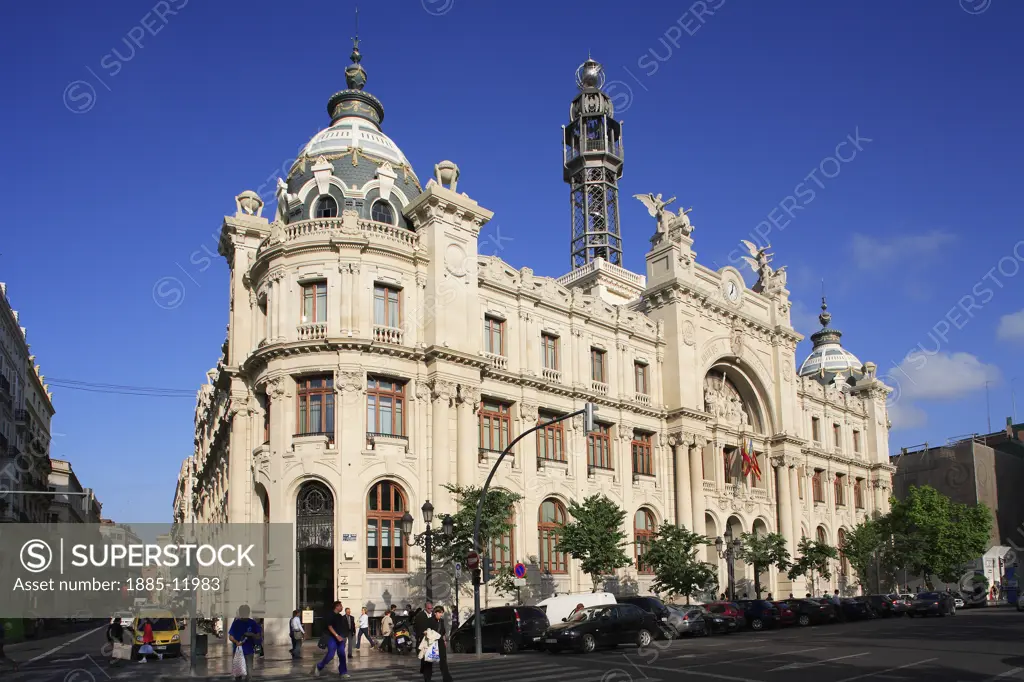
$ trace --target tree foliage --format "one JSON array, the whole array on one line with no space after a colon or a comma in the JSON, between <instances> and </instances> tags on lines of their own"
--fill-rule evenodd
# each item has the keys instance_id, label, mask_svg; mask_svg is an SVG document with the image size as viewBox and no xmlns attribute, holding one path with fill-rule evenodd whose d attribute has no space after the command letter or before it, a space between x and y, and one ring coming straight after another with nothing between
<instances>
[{"instance_id":1,"label":"tree foliage","mask_svg":"<svg viewBox=\"0 0 1024 682\"><path fill-rule=\"evenodd\" d=\"M436 533L433 539L433 557L441 563L451 565L455 562L464 562L473 547L473 533L477 506L481 491L480 486L464 486L445 484L445 488L455 497L457 510L453 517L453 536L446 539L442 533ZM509 535L514 526L511 510L522 499L522 495L498 488L490 488L487 493L482 510L479 539L481 556L486 556L491 549L492 542L500 542L502 538ZM505 565L488 582L498 592L510 593L514 591L512 568ZM505 550L509 548L503 544L497 544L498 548Z\"/></svg>"},{"instance_id":2,"label":"tree foliage","mask_svg":"<svg viewBox=\"0 0 1024 682\"><path fill-rule=\"evenodd\" d=\"M684 596L689 600L691 596L696 596L703 592L714 592L717 588L717 572L712 565L698 559L698 555L702 548L710 543L707 537L694 533L683 527L664 522L641 557L642 562L653 570L655 577L652 588L655 593L670 596Z\"/></svg>"},{"instance_id":3,"label":"tree foliage","mask_svg":"<svg viewBox=\"0 0 1024 682\"><path fill-rule=\"evenodd\" d=\"M585 498L582 504L572 501L567 509L573 520L559 529L556 550L567 554L580 561L583 572L590 575L596 590L603 578L614 573L616 569L631 565L633 561L624 548L629 544L622 526L627 513L602 493Z\"/></svg>"},{"instance_id":4,"label":"tree foliage","mask_svg":"<svg viewBox=\"0 0 1024 682\"><path fill-rule=\"evenodd\" d=\"M846 533L843 549L843 554L856 574L858 582L867 593L871 588L868 583L870 574L881 569L883 562L888 564L891 553L890 537L886 517L876 517L863 522ZM891 574L892 570L885 570L885 574Z\"/></svg>"},{"instance_id":5,"label":"tree foliage","mask_svg":"<svg viewBox=\"0 0 1024 682\"><path fill-rule=\"evenodd\" d=\"M773 566L784 572L789 568L791 555L786 547L787 540L783 535L776 533L761 535L754 533L742 533L740 537L741 545L735 557L753 566L754 570L755 592L759 598L761 593L760 574L766 569Z\"/></svg>"},{"instance_id":6,"label":"tree foliage","mask_svg":"<svg viewBox=\"0 0 1024 682\"><path fill-rule=\"evenodd\" d=\"M789 577L794 578L806 575L810 577L813 593L816 585L816 577L820 576L827 580L831 578L830 561L839 559L839 553L837 549L827 543L803 537L798 545L797 550L799 557L788 570Z\"/></svg>"}]
</instances>

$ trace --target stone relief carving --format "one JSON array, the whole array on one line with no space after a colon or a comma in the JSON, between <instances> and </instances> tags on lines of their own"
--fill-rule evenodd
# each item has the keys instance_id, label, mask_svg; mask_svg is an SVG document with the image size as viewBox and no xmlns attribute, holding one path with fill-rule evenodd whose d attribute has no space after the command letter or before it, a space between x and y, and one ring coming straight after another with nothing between
<instances>
[{"instance_id":1,"label":"stone relief carving","mask_svg":"<svg viewBox=\"0 0 1024 682\"><path fill-rule=\"evenodd\" d=\"M357 371L342 371L338 373L337 388L343 392L354 392L363 390L365 382L365 373Z\"/></svg>"},{"instance_id":2,"label":"stone relief carving","mask_svg":"<svg viewBox=\"0 0 1024 682\"><path fill-rule=\"evenodd\" d=\"M704 389L705 411L719 419L731 424L742 426L750 425L750 419L742 399L734 387L723 374L710 374L706 377Z\"/></svg>"},{"instance_id":3,"label":"stone relief carving","mask_svg":"<svg viewBox=\"0 0 1024 682\"><path fill-rule=\"evenodd\" d=\"M236 204L237 212L242 214L261 217L264 203L257 193L251 190L247 190L236 196Z\"/></svg>"},{"instance_id":4,"label":"stone relief carving","mask_svg":"<svg viewBox=\"0 0 1024 682\"><path fill-rule=\"evenodd\" d=\"M430 388L425 381L417 381L415 385L415 396L417 400L422 401L428 400L431 394Z\"/></svg>"},{"instance_id":5,"label":"stone relief carving","mask_svg":"<svg viewBox=\"0 0 1024 682\"><path fill-rule=\"evenodd\" d=\"M577 415L572 418L572 425L573 429L578 431L583 429L583 415Z\"/></svg>"},{"instance_id":6,"label":"stone relief carving","mask_svg":"<svg viewBox=\"0 0 1024 682\"><path fill-rule=\"evenodd\" d=\"M539 414L537 405L526 403L520 403L520 415L525 422L534 423L538 420Z\"/></svg>"},{"instance_id":7,"label":"stone relief carving","mask_svg":"<svg viewBox=\"0 0 1024 682\"><path fill-rule=\"evenodd\" d=\"M459 385L458 390L458 400L460 403L469 405L475 409L479 404L481 400L481 394L478 388L463 385Z\"/></svg>"},{"instance_id":8,"label":"stone relief carving","mask_svg":"<svg viewBox=\"0 0 1024 682\"><path fill-rule=\"evenodd\" d=\"M456 395L456 385L450 381L440 380L435 380L432 384L432 398L436 401L450 402L452 398Z\"/></svg>"},{"instance_id":9,"label":"stone relief carving","mask_svg":"<svg viewBox=\"0 0 1024 682\"><path fill-rule=\"evenodd\" d=\"M734 325L730 335L730 346L733 354L738 357L742 355L744 348L744 329L738 324Z\"/></svg>"},{"instance_id":10,"label":"stone relief carving","mask_svg":"<svg viewBox=\"0 0 1024 682\"><path fill-rule=\"evenodd\" d=\"M786 284L786 266L775 269L770 266L773 255L767 252L771 248L770 244L759 248L751 242L746 240L740 240L751 255L742 257L745 262L749 264L754 273L758 275L758 280L752 288L755 292L766 294L770 297L774 297L782 292Z\"/></svg>"},{"instance_id":11,"label":"stone relief carving","mask_svg":"<svg viewBox=\"0 0 1024 682\"><path fill-rule=\"evenodd\" d=\"M695 345L695 329L694 325L689 319L683 322L682 331L682 339L685 344L691 346Z\"/></svg>"},{"instance_id":12,"label":"stone relief carving","mask_svg":"<svg viewBox=\"0 0 1024 682\"><path fill-rule=\"evenodd\" d=\"M288 223L290 204L296 197L288 192L287 186L283 179L278 178L277 183L277 188L276 192L277 204L275 221L284 224Z\"/></svg>"},{"instance_id":13,"label":"stone relief carving","mask_svg":"<svg viewBox=\"0 0 1024 682\"><path fill-rule=\"evenodd\" d=\"M665 207L676 201L676 196L664 201L660 193L656 195L649 193L647 194L637 194L633 196L643 203L648 210L651 216L657 219L656 234L662 235L670 231L678 230L685 236L689 236L694 228L687 215L692 209L680 209L675 213Z\"/></svg>"}]
</instances>

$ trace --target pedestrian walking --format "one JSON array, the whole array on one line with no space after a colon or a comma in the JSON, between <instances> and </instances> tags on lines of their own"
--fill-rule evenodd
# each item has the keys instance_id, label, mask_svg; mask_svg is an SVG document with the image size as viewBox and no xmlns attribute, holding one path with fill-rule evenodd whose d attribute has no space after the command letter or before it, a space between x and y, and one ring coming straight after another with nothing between
<instances>
[{"instance_id":1,"label":"pedestrian walking","mask_svg":"<svg viewBox=\"0 0 1024 682\"><path fill-rule=\"evenodd\" d=\"M381 622L381 638L378 650L383 652L386 647L388 653L393 653L392 636L394 622L392 615L394 608L393 606L384 612Z\"/></svg>"},{"instance_id":2,"label":"pedestrian walking","mask_svg":"<svg viewBox=\"0 0 1024 682\"><path fill-rule=\"evenodd\" d=\"M418 610L413 617L412 622L416 639L417 647L421 643L429 624L429 620L432 618L433 604L431 601L427 601L424 609Z\"/></svg>"},{"instance_id":3,"label":"pedestrian walking","mask_svg":"<svg viewBox=\"0 0 1024 682\"><path fill-rule=\"evenodd\" d=\"M119 647L123 646L123 640L124 632L120 621L120 617L114 616L108 626L106 634L107 639L111 647L111 653L110 666L118 665L120 652Z\"/></svg>"},{"instance_id":4,"label":"pedestrian walking","mask_svg":"<svg viewBox=\"0 0 1024 682\"><path fill-rule=\"evenodd\" d=\"M347 624L348 639L347 640L347 655L348 659L353 659L353 651L357 629L356 628L356 622L351 613L351 608L345 608L345 616Z\"/></svg>"},{"instance_id":5,"label":"pedestrian walking","mask_svg":"<svg viewBox=\"0 0 1024 682\"><path fill-rule=\"evenodd\" d=\"M367 610L364 606L359 617L358 630L355 645L355 649L360 649L362 638L365 637L368 642L371 649L375 648L375 644L370 634L369 627L369 623Z\"/></svg>"},{"instance_id":6,"label":"pedestrian walking","mask_svg":"<svg viewBox=\"0 0 1024 682\"><path fill-rule=\"evenodd\" d=\"M148 618L143 621L142 644L139 649L140 659L139 663L145 663L148 656L156 653L153 648L153 644L155 640L153 632L152 624ZM162 659L162 654L156 654L161 661Z\"/></svg>"},{"instance_id":7,"label":"pedestrian walking","mask_svg":"<svg viewBox=\"0 0 1024 682\"><path fill-rule=\"evenodd\" d=\"M338 670L340 677L349 678L346 661L346 644L350 638L349 619L342 612L342 605L341 601L335 601L332 608L332 613L328 622L327 632L322 635L321 640L326 651L322 660L313 667L311 672L313 676L319 676L321 672L332 659L337 655L338 659Z\"/></svg>"},{"instance_id":8,"label":"pedestrian walking","mask_svg":"<svg viewBox=\"0 0 1024 682\"><path fill-rule=\"evenodd\" d=\"M769 592L767 596L767 600L769 601L773 601L773 596L771 592Z\"/></svg>"},{"instance_id":9,"label":"pedestrian walking","mask_svg":"<svg viewBox=\"0 0 1024 682\"><path fill-rule=\"evenodd\" d=\"M295 609L289 624L289 632L292 645L290 650L291 658L296 659L301 658L301 649L304 636L304 628L301 621L299 609Z\"/></svg>"},{"instance_id":10,"label":"pedestrian walking","mask_svg":"<svg viewBox=\"0 0 1024 682\"><path fill-rule=\"evenodd\" d=\"M833 596L831 600L835 607L837 618L841 621L845 621L845 615L843 611L840 594L838 589L836 589Z\"/></svg>"},{"instance_id":11,"label":"pedestrian walking","mask_svg":"<svg viewBox=\"0 0 1024 682\"><path fill-rule=\"evenodd\" d=\"M258 622L250 617L250 606L243 605L238 608L237 615L230 627L228 633L229 640L232 645L232 655L241 646L246 669L244 679L251 680L255 650L257 646L262 640L262 629ZM235 679L243 679L243 676L236 675Z\"/></svg>"},{"instance_id":12,"label":"pedestrian walking","mask_svg":"<svg viewBox=\"0 0 1024 682\"><path fill-rule=\"evenodd\" d=\"M439 605L432 609L432 617L427 618L423 638L419 646L419 657L421 661L420 671L423 676L424 682L430 682L433 671L433 663L439 661L442 675L442 682L452 682L452 677L448 666L446 640L443 623L444 607ZM436 652L433 650L436 644Z\"/></svg>"}]
</instances>

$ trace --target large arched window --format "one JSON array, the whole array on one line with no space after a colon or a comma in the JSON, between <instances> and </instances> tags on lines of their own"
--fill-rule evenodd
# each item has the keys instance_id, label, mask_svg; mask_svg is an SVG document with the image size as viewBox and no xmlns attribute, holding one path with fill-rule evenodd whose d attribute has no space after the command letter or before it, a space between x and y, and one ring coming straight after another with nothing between
<instances>
[{"instance_id":1,"label":"large arched window","mask_svg":"<svg viewBox=\"0 0 1024 682\"><path fill-rule=\"evenodd\" d=\"M824 526L818 526L816 533L816 538L818 542L823 543L827 543L827 535Z\"/></svg>"},{"instance_id":2,"label":"large arched window","mask_svg":"<svg viewBox=\"0 0 1024 682\"><path fill-rule=\"evenodd\" d=\"M367 569L373 572L403 572L407 571L405 549L401 529L401 520L408 507L404 492L398 484L387 480L382 480L373 485L369 492L367 500L367 529L366 533Z\"/></svg>"},{"instance_id":3,"label":"large arched window","mask_svg":"<svg viewBox=\"0 0 1024 682\"><path fill-rule=\"evenodd\" d=\"M507 567L511 568L514 563L515 550L513 533L515 526L515 513L514 509L510 509L510 513L508 519L509 528L508 532L499 537L492 539L489 549L489 556L491 563L492 576L498 572L501 568Z\"/></svg>"},{"instance_id":4,"label":"large arched window","mask_svg":"<svg viewBox=\"0 0 1024 682\"><path fill-rule=\"evenodd\" d=\"M383 200L379 199L372 204L371 211L371 218L373 221L390 224L394 224L394 212L390 204Z\"/></svg>"},{"instance_id":5,"label":"large arched window","mask_svg":"<svg viewBox=\"0 0 1024 682\"><path fill-rule=\"evenodd\" d=\"M634 517L634 532L635 540L634 544L636 565L640 573L653 573L653 568L642 560L643 555L648 551L651 542L656 532L655 519L653 514L650 510L643 508L639 508Z\"/></svg>"},{"instance_id":6,"label":"large arched window","mask_svg":"<svg viewBox=\"0 0 1024 682\"><path fill-rule=\"evenodd\" d=\"M316 218L334 218L338 216L338 205L336 200L330 196L324 196L317 200L315 215Z\"/></svg>"},{"instance_id":7,"label":"large arched window","mask_svg":"<svg viewBox=\"0 0 1024 682\"><path fill-rule=\"evenodd\" d=\"M563 574L567 572L566 555L562 552L556 551L559 529L566 523L566 511L564 506L557 500L549 498L542 503L539 512L538 527L540 555L540 571L555 574Z\"/></svg>"},{"instance_id":8,"label":"large arched window","mask_svg":"<svg viewBox=\"0 0 1024 682\"><path fill-rule=\"evenodd\" d=\"M849 574L849 564L844 552L844 550L846 543L846 533L844 529L840 528L837 532L837 548L839 552L839 558L840 576L846 578Z\"/></svg>"}]
</instances>

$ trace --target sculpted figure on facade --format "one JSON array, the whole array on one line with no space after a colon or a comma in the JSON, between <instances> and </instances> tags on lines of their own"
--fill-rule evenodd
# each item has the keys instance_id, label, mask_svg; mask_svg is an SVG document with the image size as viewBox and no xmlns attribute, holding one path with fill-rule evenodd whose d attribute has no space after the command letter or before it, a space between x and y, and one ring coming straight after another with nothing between
<instances>
[{"instance_id":1,"label":"sculpted figure on facade","mask_svg":"<svg viewBox=\"0 0 1024 682\"><path fill-rule=\"evenodd\" d=\"M724 375L716 375L710 374L706 377L704 391L705 411L717 418L727 423L739 426L746 426L750 424L750 420L741 397L731 383L727 381Z\"/></svg>"},{"instance_id":2,"label":"sculpted figure on facade","mask_svg":"<svg viewBox=\"0 0 1024 682\"><path fill-rule=\"evenodd\" d=\"M694 229L687 215L692 209L679 209L678 213L665 208L675 201L676 197L663 201L661 193L656 195L649 193L647 194L637 194L633 196L643 203L648 210L651 216L657 219L656 234L664 234L673 230L680 230L684 236L689 236Z\"/></svg>"},{"instance_id":3,"label":"sculpted figure on facade","mask_svg":"<svg viewBox=\"0 0 1024 682\"><path fill-rule=\"evenodd\" d=\"M275 222L279 222L283 224L287 224L289 215L290 203L294 196L288 193L287 186L283 179L278 178L276 194L277 204Z\"/></svg>"},{"instance_id":4,"label":"sculpted figure on facade","mask_svg":"<svg viewBox=\"0 0 1024 682\"><path fill-rule=\"evenodd\" d=\"M758 276L758 280L752 288L755 292L764 293L770 297L777 295L786 287L786 266L775 269L769 265L774 256L769 253L770 244L759 248L751 242L746 240L740 240L751 256L742 256L744 260Z\"/></svg>"}]
</instances>

